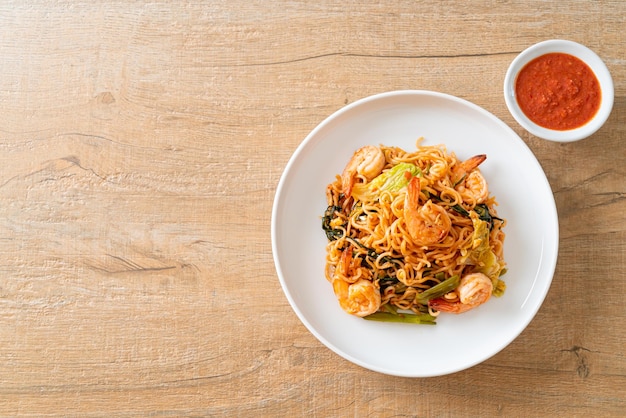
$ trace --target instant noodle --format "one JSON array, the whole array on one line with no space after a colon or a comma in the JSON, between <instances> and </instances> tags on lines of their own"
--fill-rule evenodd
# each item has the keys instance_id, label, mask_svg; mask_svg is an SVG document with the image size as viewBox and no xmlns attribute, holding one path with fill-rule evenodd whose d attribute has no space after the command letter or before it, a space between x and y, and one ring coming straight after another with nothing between
<instances>
[{"instance_id":1,"label":"instant noodle","mask_svg":"<svg viewBox=\"0 0 626 418\"><path fill-rule=\"evenodd\" d=\"M462 313L488 301L491 295L501 296L506 288L501 276L506 272L503 251L505 220L499 217L495 209L497 202L489 192L487 183L478 166L485 161L486 155L478 155L462 161L442 146L421 146L421 138L414 153L385 145L363 147L356 151L344 170L326 189L328 206L322 219L322 226L328 238L325 275L332 286L340 306L348 313L368 319L432 324L440 312Z\"/></svg>"}]
</instances>

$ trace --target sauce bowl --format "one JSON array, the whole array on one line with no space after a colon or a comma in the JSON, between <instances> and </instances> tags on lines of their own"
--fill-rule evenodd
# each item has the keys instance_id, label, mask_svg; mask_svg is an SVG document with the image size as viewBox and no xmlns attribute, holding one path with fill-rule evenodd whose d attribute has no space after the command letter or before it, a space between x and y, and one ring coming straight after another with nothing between
<instances>
[{"instance_id":1,"label":"sauce bowl","mask_svg":"<svg viewBox=\"0 0 626 418\"><path fill-rule=\"evenodd\" d=\"M522 127L532 134L543 139L559 142L572 142L588 137L601 128L608 118L612 110L614 99L614 86L609 70L600 57L587 47L572 41L564 40L547 40L531 46L519 54L511 63L506 73L504 83L504 99L511 114ZM600 86L601 98L599 109L591 119L583 125L574 129L564 130L549 129L541 126L532 121L521 109L516 97L516 83L519 72L530 62L536 58L548 53L563 53L571 55L583 61L592 71L596 77Z\"/></svg>"}]
</instances>

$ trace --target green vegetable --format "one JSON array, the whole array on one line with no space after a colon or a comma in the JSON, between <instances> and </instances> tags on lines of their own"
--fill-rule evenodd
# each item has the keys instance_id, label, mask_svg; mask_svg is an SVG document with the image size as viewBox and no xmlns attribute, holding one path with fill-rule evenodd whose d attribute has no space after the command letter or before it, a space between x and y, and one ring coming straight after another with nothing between
<instances>
[{"instance_id":1,"label":"green vegetable","mask_svg":"<svg viewBox=\"0 0 626 418\"><path fill-rule=\"evenodd\" d=\"M503 295L506 289L506 285L504 281L497 279L495 286L494 284L493 294L494 296L499 297Z\"/></svg>"},{"instance_id":2,"label":"green vegetable","mask_svg":"<svg viewBox=\"0 0 626 418\"><path fill-rule=\"evenodd\" d=\"M489 222L493 222L492 218L486 208L486 214L479 211L473 211L470 215L474 228L472 239L472 246L465 256L463 261L476 266L474 271L482 273L490 278L494 287L493 294L500 297L505 291L505 283L498 278L503 274L504 264L498 260L496 255L491 249L489 245L490 226ZM489 221L485 219L488 215Z\"/></svg>"},{"instance_id":3,"label":"green vegetable","mask_svg":"<svg viewBox=\"0 0 626 418\"><path fill-rule=\"evenodd\" d=\"M325 232L328 240L333 241L339 238L343 235L343 230L339 229L332 228L330 224L333 218L336 211L340 211L343 209L339 206L334 206L330 205L332 206L328 206L322 218L322 228Z\"/></svg>"},{"instance_id":4,"label":"green vegetable","mask_svg":"<svg viewBox=\"0 0 626 418\"><path fill-rule=\"evenodd\" d=\"M485 203L476 205L473 211L477 214L479 219L487 223L490 231L493 229L494 224L494 220L502 221L504 220L500 218L492 215L491 214L487 205ZM450 209L464 216L471 217L471 213L459 204L451 205ZM438 196L434 194L429 194L429 197L439 202L450 203L445 201Z\"/></svg>"},{"instance_id":5,"label":"green vegetable","mask_svg":"<svg viewBox=\"0 0 626 418\"><path fill-rule=\"evenodd\" d=\"M419 168L413 164L407 163L400 163L378 176L370 182L370 187L374 189L387 190L394 192L401 189L407 185L412 177L421 175L421 172ZM410 177L405 175L406 172L410 172Z\"/></svg>"},{"instance_id":6,"label":"green vegetable","mask_svg":"<svg viewBox=\"0 0 626 418\"><path fill-rule=\"evenodd\" d=\"M373 260L378 259L379 255L375 250L364 245L357 239L353 238L348 239L355 245L367 251L367 256ZM403 257L396 257L396 258L389 256L383 256L380 260L382 264L388 263L399 262L403 261Z\"/></svg>"},{"instance_id":7,"label":"green vegetable","mask_svg":"<svg viewBox=\"0 0 626 418\"><path fill-rule=\"evenodd\" d=\"M454 204L456 205L451 206L451 209L462 215L466 216L470 216L470 213L464 208L459 204Z\"/></svg>"},{"instance_id":8,"label":"green vegetable","mask_svg":"<svg viewBox=\"0 0 626 418\"><path fill-rule=\"evenodd\" d=\"M422 314L418 315L414 314L397 313L397 314L386 312L378 312L364 317L364 319L369 320L383 322L392 322L409 323L418 324L435 325L436 318L428 314Z\"/></svg>"},{"instance_id":9,"label":"green vegetable","mask_svg":"<svg viewBox=\"0 0 626 418\"><path fill-rule=\"evenodd\" d=\"M478 215L480 220L487 222L490 232L493 228L494 224L494 220L502 221L502 219L491 215L487 205L483 203L484 204L479 204L473 209Z\"/></svg>"},{"instance_id":10,"label":"green vegetable","mask_svg":"<svg viewBox=\"0 0 626 418\"><path fill-rule=\"evenodd\" d=\"M390 313L396 315L398 314L397 308L395 306L388 303L386 303L381 306L381 307L384 311L385 312Z\"/></svg>"},{"instance_id":11,"label":"green vegetable","mask_svg":"<svg viewBox=\"0 0 626 418\"><path fill-rule=\"evenodd\" d=\"M498 281L504 266L498 260L495 254L491 249L489 245L489 225L488 221L481 219L480 212L472 212L471 217L474 228L474 232L472 238L472 248L468 253L466 259L471 264L478 266L475 271L485 274L491 279L495 287Z\"/></svg>"},{"instance_id":12,"label":"green vegetable","mask_svg":"<svg viewBox=\"0 0 626 418\"><path fill-rule=\"evenodd\" d=\"M421 293L416 296L417 302L423 305L427 304L429 300L437 298L442 296L450 292L458 287L460 281L460 277L458 275L454 275L440 283Z\"/></svg>"},{"instance_id":13,"label":"green vegetable","mask_svg":"<svg viewBox=\"0 0 626 418\"><path fill-rule=\"evenodd\" d=\"M378 197L381 191L385 191L396 192L400 190L408 184L412 177L417 176L421 176L421 171L416 165L402 162L396 165L390 169L382 173L367 184L363 183L355 184L352 190L352 196L360 200L373 200Z\"/></svg>"}]
</instances>

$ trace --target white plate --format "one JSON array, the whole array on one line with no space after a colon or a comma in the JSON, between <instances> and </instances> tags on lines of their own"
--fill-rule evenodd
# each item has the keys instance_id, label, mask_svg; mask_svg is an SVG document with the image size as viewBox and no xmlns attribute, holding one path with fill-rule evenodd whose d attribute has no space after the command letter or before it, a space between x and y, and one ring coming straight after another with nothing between
<instances>
[{"instance_id":1,"label":"white plate","mask_svg":"<svg viewBox=\"0 0 626 418\"><path fill-rule=\"evenodd\" d=\"M291 157L279 182L273 206L271 229L273 256L282 288L295 313L312 334L334 352L354 363L374 371L397 376L422 377L450 374L475 365L498 353L520 334L536 314L550 287L558 253L558 220L554 199L546 177L534 155L514 131L489 112L467 101L440 93L424 91L397 91L372 96L348 105L327 118L308 135ZM356 149L367 144L399 146L408 151L414 150L417 137L425 137L424 145L443 144L461 159L482 153L488 154L481 168L498 203L498 214L508 220L504 252L509 271L503 278L507 285L506 294L462 315L440 314L435 326L367 321L346 313L339 307L330 284L324 276L326 238L321 226L321 218L326 208L325 188L343 168Z\"/></svg>"}]
</instances>

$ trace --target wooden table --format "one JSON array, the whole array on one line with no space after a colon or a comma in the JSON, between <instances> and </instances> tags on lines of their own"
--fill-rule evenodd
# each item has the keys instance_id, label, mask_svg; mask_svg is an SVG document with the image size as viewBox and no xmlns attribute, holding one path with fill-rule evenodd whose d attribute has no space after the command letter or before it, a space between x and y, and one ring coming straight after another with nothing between
<instances>
[{"instance_id":1,"label":"wooden table","mask_svg":"<svg viewBox=\"0 0 626 418\"><path fill-rule=\"evenodd\" d=\"M131 416L623 416L626 409L626 199L625 151L626 125L626 3L622 1L419 2L407 1L370 2L344 1L71 2L42 0L33 5L11 0L0 5L0 415ZM427 89L451 94L481 105L511 126L536 154L553 188L560 219L560 254L551 290L533 322L511 345L482 364L456 374L428 379L399 378L375 373L348 362L322 345L297 319L281 289L273 263L270 239L270 214L276 185L290 156L311 129L340 107L369 95L399 89ZM525 132L507 112L501 91L505 71L515 55L533 43L552 38L570 39L587 45L604 59L615 81L615 107L606 125L590 139L566 144L543 141Z\"/></svg>"}]
</instances>

